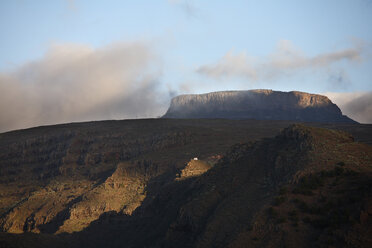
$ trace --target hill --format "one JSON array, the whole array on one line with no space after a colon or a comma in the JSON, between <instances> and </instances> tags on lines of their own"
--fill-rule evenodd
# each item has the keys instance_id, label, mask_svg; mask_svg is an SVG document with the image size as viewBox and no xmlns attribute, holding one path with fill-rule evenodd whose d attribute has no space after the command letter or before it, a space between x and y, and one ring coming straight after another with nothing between
<instances>
[{"instance_id":1,"label":"hill","mask_svg":"<svg viewBox=\"0 0 372 248\"><path fill-rule=\"evenodd\" d=\"M346 133L295 125L283 130L277 137L254 142L234 145L216 165L203 175L184 181L170 182L146 201L130 216L114 214L103 216L82 232L71 237L75 240L86 240L80 243L76 242L76 246L97 246L104 245L105 239L111 240L113 248L125 244L129 247L326 247L330 246L341 247L369 247L371 240L371 209L372 147L355 143L352 137Z\"/></svg>"},{"instance_id":2,"label":"hill","mask_svg":"<svg viewBox=\"0 0 372 248\"><path fill-rule=\"evenodd\" d=\"M1 220L0 247L124 247L181 247L248 247L274 247L278 243L291 247L321 246L332 242L338 246L357 244L364 248L369 236L369 211L372 151L370 146L354 142L351 136L341 131L296 125L284 129L291 122L279 121L225 120L175 120L160 119L150 120L114 121L70 124L37 128L0 134L1 196ZM331 124L309 124L351 131L357 141L371 142L371 125ZM290 239L298 233L305 234L296 240ZM343 207L338 211L330 211L341 203ZM356 232L361 237L355 238Z\"/></svg>"},{"instance_id":3,"label":"hill","mask_svg":"<svg viewBox=\"0 0 372 248\"><path fill-rule=\"evenodd\" d=\"M181 95L172 99L170 106L163 118L216 118L239 119L276 120L292 120L310 122L322 122L357 123L346 116L342 115L341 110L325 96L295 91L286 92L267 90L249 90L247 91L223 91L197 95Z\"/></svg>"}]
</instances>

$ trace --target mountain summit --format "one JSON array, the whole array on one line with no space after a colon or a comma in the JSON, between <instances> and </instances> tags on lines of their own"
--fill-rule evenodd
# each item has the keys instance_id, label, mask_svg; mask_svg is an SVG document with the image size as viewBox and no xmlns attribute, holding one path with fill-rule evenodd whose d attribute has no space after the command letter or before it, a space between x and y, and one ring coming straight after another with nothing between
<instances>
[{"instance_id":1,"label":"mountain summit","mask_svg":"<svg viewBox=\"0 0 372 248\"><path fill-rule=\"evenodd\" d=\"M338 106L325 96L321 95L295 91L285 92L261 89L259 90L235 91L225 91L202 94L197 94L181 95L173 98L169 108L163 118L214 118L237 119L279 120L292 120L310 122L322 122L355 123L355 121L344 115L342 113Z\"/></svg>"}]
</instances>

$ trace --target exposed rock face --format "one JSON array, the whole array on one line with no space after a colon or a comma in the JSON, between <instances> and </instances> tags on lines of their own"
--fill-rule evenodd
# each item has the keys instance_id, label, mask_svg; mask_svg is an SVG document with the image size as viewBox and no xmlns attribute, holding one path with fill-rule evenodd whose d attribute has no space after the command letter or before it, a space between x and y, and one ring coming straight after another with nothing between
<instances>
[{"instance_id":1,"label":"exposed rock face","mask_svg":"<svg viewBox=\"0 0 372 248\"><path fill-rule=\"evenodd\" d=\"M180 180L191 177L203 175L202 174L209 170L212 166L206 162L199 160L190 160L192 161L188 162L185 168L181 170L181 173L179 178L178 179Z\"/></svg>"},{"instance_id":2,"label":"exposed rock face","mask_svg":"<svg viewBox=\"0 0 372 248\"><path fill-rule=\"evenodd\" d=\"M229 91L215 92L198 95L181 95L172 99L171 104L167 112L162 118L215 118L238 119L280 120L291 120L313 122L332 122L355 123L353 120L343 115L340 109L325 96L294 91L288 92L284 92L268 90L250 90L246 91Z\"/></svg>"}]
</instances>

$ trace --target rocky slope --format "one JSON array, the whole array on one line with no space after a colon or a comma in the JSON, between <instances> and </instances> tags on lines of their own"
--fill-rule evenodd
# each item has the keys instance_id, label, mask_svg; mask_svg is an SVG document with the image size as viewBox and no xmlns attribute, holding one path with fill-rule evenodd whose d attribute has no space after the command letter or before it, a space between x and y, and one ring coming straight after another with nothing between
<instances>
[{"instance_id":1,"label":"rocky slope","mask_svg":"<svg viewBox=\"0 0 372 248\"><path fill-rule=\"evenodd\" d=\"M268 90L250 90L246 91L226 91L195 95L181 95L172 99L170 106L163 118L217 118L240 119L277 120L292 120L312 122L335 122L354 123L356 122L341 113L340 109L325 96L294 91L288 92L284 92Z\"/></svg>"},{"instance_id":2,"label":"rocky slope","mask_svg":"<svg viewBox=\"0 0 372 248\"><path fill-rule=\"evenodd\" d=\"M157 120L117 121L73 124L45 127L0 134L0 202L1 206L0 225L0 247L213 247L273 247L277 244L290 247L314 247L332 243L339 247L356 245L367 248L371 219L371 177L372 151L370 146L354 142L351 136L343 132L295 125L283 130L274 138L259 139L272 136L291 123L281 121L223 120ZM328 127L353 131L357 140L371 141L372 129L367 125L333 125ZM338 205L344 206L338 212L328 211ZM290 239L298 233L306 234L296 240ZM189 161L196 156L200 159Z\"/></svg>"},{"instance_id":3,"label":"rocky slope","mask_svg":"<svg viewBox=\"0 0 372 248\"><path fill-rule=\"evenodd\" d=\"M233 146L215 166L201 176L179 181L170 182L149 198L130 216L118 214L103 216L82 232L70 237L77 247L98 247L107 244L105 240L110 240L111 247L120 247L124 244L128 247L351 247L370 247L371 237L372 210L371 206L372 198L371 184L372 174L372 147L354 142L352 137L346 133L295 125L284 130L275 138Z\"/></svg>"},{"instance_id":4,"label":"rocky slope","mask_svg":"<svg viewBox=\"0 0 372 248\"><path fill-rule=\"evenodd\" d=\"M42 127L0 134L0 231L11 233L33 232L38 233L55 233L81 231L105 212L111 211L131 214L140 204L146 195L145 188L149 181L156 177L160 183L174 177L176 173L183 174L182 170L190 159L196 156L204 158L223 153L230 145L248 139L255 139L272 135L287 123L265 123L259 132L248 129L249 122L244 123L213 121L173 121L158 119L160 120L117 121L84 123ZM205 167L197 170L187 168L183 171L188 175L205 171Z\"/></svg>"},{"instance_id":5,"label":"rocky slope","mask_svg":"<svg viewBox=\"0 0 372 248\"><path fill-rule=\"evenodd\" d=\"M190 177L193 177L201 175L207 171L213 166L204 161L194 159L187 163L187 164L183 170L182 168L180 175L175 179L179 180L183 180Z\"/></svg>"}]
</instances>

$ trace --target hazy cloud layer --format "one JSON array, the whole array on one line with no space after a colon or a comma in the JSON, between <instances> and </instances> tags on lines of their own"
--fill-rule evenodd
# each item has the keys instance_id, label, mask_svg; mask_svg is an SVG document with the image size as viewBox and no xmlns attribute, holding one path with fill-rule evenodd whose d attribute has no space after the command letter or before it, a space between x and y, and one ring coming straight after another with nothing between
<instances>
[{"instance_id":1,"label":"hazy cloud layer","mask_svg":"<svg viewBox=\"0 0 372 248\"><path fill-rule=\"evenodd\" d=\"M280 41L275 51L271 54L261 59L250 56L243 52L235 54L230 51L215 63L201 66L197 70L198 73L217 79L233 77L239 77L247 79L251 81L262 80L268 80L286 75L287 76L300 70L308 69L315 70L322 68L326 68L335 63L343 60L348 61L358 61L361 57L361 48L356 46L348 49L325 53L312 57L307 56L300 50L295 48L290 41L282 40L284 41ZM343 71L343 76L346 76Z\"/></svg>"},{"instance_id":2,"label":"hazy cloud layer","mask_svg":"<svg viewBox=\"0 0 372 248\"><path fill-rule=\"evenodd\" d=\"M0 132L39 125L76 121L146 117L155 117L165 112L169 98L165 91L160 92L158 88L158 80L161 70L155 66L159 63L149 47L143 43L123 43L115 44L99 49L93 49L85 45L67 44L53 46L41 60L29 63L10 73L0 73Z\"/></svg>"},{"instance_id":3,"label":"hazy cloud layer","mask_svg":"<svg viewBox=\"0 0 372 248\"><path fill-rule=\"evenodd\" d=\"M328 96L334 103L338 105L344 114L357 121L361 123L372 123L372 92L360 92L344 93L339 93L329 92L323 94Z\"/></svg>"}]
</instances>

